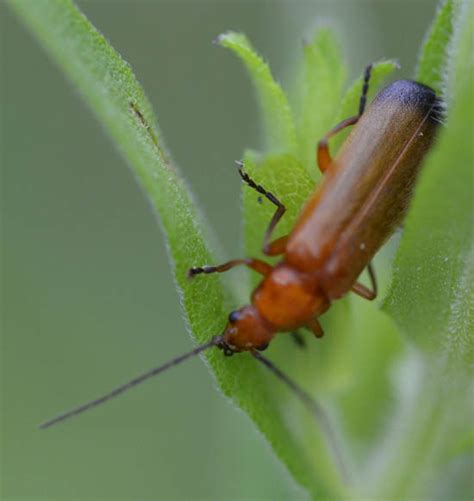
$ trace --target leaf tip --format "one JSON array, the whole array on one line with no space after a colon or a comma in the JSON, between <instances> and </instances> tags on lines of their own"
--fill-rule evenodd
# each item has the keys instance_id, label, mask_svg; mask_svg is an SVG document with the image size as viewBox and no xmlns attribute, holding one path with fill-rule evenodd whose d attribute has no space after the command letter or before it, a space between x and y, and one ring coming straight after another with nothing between
<instances>
[{"instance_id":1,"label":"leaf tip","mask_svg":"<svg viewBox=\"0 0 474 501\"><path fill-rule=\"evenodd\" d=\"M376 65L382 68L384 68L392 70L400 70L402 67L398 59L392 58L385 59L385 58L374 63L374 65Z\"/></svg>"},{"instance_id":2,"label":"leaf tip","mask_svg":"<svg viewBox=\"0 0 474 501\"><path fill-rule=\"evenodd\" d=\"M220 45L223 39L226 37L227 33L228 32L223 32L225 33L221 33L214 38L211 43L214 45Z\"/></svg>"},{"instance_id":3,"label":"leaf tip","mask_svg":"<svg viewBox=\"0 0 474 501\"><path fill-rule=\"evenodd\" d=\"M242 45L247 43L247 37L242 33L229 30L220 34L214 38L212 42L215 45L219 45L228 48L232 46L237 44Z\"/></svg>"}]
</instances>

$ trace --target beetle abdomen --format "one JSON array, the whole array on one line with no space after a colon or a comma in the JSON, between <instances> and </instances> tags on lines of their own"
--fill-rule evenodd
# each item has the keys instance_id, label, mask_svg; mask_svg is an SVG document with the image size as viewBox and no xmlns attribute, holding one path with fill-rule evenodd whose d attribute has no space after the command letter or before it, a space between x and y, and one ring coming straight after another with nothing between
<instances>
[{"instance_id":1,"label":"beetle abdomen","mask_svg":"<svg viewBox=\"0 0 474 501\"><path fill-rule=\"evenodd\" d=\"M291 235L287 248L286 259L293 266L317 273L323 281L323 287L331 298L338 297L349 290L360 273L380 247L392 233L405 214L422 159L433 140L439 116L439 103L433 90L423 85L410 81L397 81L382 90L359 120L304 209Z\"/></svg>"}]
</instances>

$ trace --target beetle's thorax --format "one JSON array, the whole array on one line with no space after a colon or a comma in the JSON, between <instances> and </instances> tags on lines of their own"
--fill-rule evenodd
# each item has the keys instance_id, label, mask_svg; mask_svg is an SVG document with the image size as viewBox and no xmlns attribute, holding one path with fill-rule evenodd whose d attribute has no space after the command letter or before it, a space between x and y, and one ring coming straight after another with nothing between
<instances>
[{"instance_id":1,"label":"beetle's thorax","mask_svg":"<svg viewBox=\"0 0 474 501\"><path fill-rule=\"evenodd\" d=\"M277 332L284 331L289 331L303 326L326 311L330 304L323 292L318 286L315 274L308 274L300 271L286 263L282 262L276 266L257 288L252 296L252 303L262 317L272 325Z\"/></svg>"}]
</instances>

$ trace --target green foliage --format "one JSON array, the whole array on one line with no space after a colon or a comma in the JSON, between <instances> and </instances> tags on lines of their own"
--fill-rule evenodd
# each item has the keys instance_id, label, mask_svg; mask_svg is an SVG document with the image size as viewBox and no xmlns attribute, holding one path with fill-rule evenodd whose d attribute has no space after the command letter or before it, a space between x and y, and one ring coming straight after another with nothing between
<instances>
[{"instance_id":1,"label":"green foliage","mask_svg":"<svg viewBox=\"0 0 474 501\"><path fill-rule=\"evenodd\" d=\"M439 8L439 11L433 24L426 37L421 49L416 74L416 80L430 86L440 95L442 91L446 73L447 52L453 31L453 0L445 0Z\"/></svg>"},{"instance_id":2,"label":"green foliage","mask_svg":"<svg viewBox=\"0 0 474 501\"><path fill-rule=\"evenodd\" d=\"M395 485L400 486L403 479L411 478L410 492L419 492L424 486L420 479L423 474L436 484L435 476L456 464L459 469L472 467L472 437L468 438L472 423L472 385L474 314L474 217L472 191L474 184L474 155L471 122L474 109L474 63L473 54L474 8L471 2L455 2L452 11L445 5L439 12L440 20L436 21L422 55L420 68L426 67L426 61L438 61L438 65L443 69L447 95L454 96L447 111L446 125L440 127L439 140L426 161L405 226L403 238L395 261L392 285L384 308L395 320L423 358L423 375L417 395L417 406L411 413L403 440L397 445L411 460L403 465L399 459L391 465L392 477L399 475ZM453 35L447 48L436 41L436 33L441 24L453 25ZM470 492L460 493L452 480L451 497L461 498ZM440 83L437 72L424 82L435 87ZM463 443L462 454L452 455L453 448L461 447ZM447 28L439 31L438 37L443 38ZM453 15L451 21L445 19L448 11Z\"/></svg>"},{"instance_id":3,"label":"green foliage","mask_svg":"<svg viewBox=\"0 0 474 501\"><path fill-rule=\"evenodd\" d=\"M265 139L269 150L276 151L293 152L296 148L296 132L292 113L285 94L280 86L273 78L269 67L253 49L246 36L240 33L229 32L220 35L215 41L223 46L230 49L241 59L250 75L257 95L257 100L260 106Z\"/></svg>"},{"instance_id":4,"label":"green foliage","mask_svg":"<svg viewBox=\"0 0 474 501\"><path fill-rule=\"evenodd\" d=\"M219 326L218 317L224 314L223 304L224 292L217 282L210 281L203 284L204 291L198 289L186 280L186 271L192 263L214 261L216 257L209 247L205 222L175 167L171 163L162 143L161 136L155 126L156 122L148 102L130 67L90 23L70 0L38 2L31 0L9 3L40 41L52 57L77 87L85 100L101 122L127 160L158 213L169 243L175 275L182 292L185 305L197 305L189 310L189 319L192 326L198 325L202 318L207 318L206 325L214 333ZM153 132L151 136L131 106L138 108ZM210 301L199 301L203 291ZM203 340L206 336L201 326L200 332Z\"/></svg>"},{"instance_id":5,"label":"green foliage","mask_svg":"<svg viewBox=\"0 0 474 501\"><path fill-rule=\"evenodd\" d=\"M473 444L467 432L470 417L467 366L472 363L473 271L472 151L469 125L473 108L472 4L447 1L440 10L421 52L418 77L438 89L444 81L453 99L446 128L441 129L439 141L426 163L396 259L393 279L383 311L357 298L341 301L322 320L328 337L318 343L308 336L308 349L300 353L284 335L275 340L268 352L270 357L317 399L330 416L349 475L349 484L345 484L323 421L316 424L301 402L246 354L226 359L216 349L205 355L222 391L248 413L295 478L315 498L368 497L375 498L431 497L442 481L445 492L458 495L455 473L450 480L442 475L446 468L456 469ZM186 271L191 265L218 262L212 233L164 148L150 106L131 69L69 0L9 0L10 4L76 86L121 151L159 215L167 239L171 261L189 325L196 340L202 342L222 330L228 309L238 291L225 289L217 276L191 282L186 279ZM248 151L244 157L246 170L285 203L289 210L277 231L288 233L317 176L314 158L315 143L324 132L343 118L357 113L361 82L360 78L343 94L346 72L337 44L328 28L321 28L303 49L302 63L293 87L295 95L289 100L266 64L243 35L230 32L220 36L217 41L237 54L248 70L260 104L266 141L264 154ZM246 253L259 256L263 233L275 208L244 186L243 212ZM387 60L374 66L371 93L396 66Z\"/></svg>"},{"instance_id":6,"label":"green foliage","mask_svg":"<svg viewBox=\"0 0 474 501\"><path fill-rule=\"evenodd\" d=\"M452 52L455 62L455 68L447 83L450 92L456 97L449 110L445 126L441 126L440 137L427 162L421 176L412 210L406 221L404 235L395 264L395 272L391 291L388 299L387 308L413 340L427 347L458 356L467 356L472 359L472 346L468 339L472 335L473 313L474 216L472 198L474 154L471 144L472 129L469 125L474 107L472 90L474 85L472 47L472 33L469 29L469 17L471 13L465 12L466 24L458 22L456 27L459 44ZM408 282L414 283L417 287L405 287ZM412 304L417 304L416 311Z\"/></svg>"},{"instance_id":7,"label":"green foliage","mask_svg":"<svg viewBox=\"0 0 474 501\"><path fill-rule=\"evenodd\" d=\"M346 78L346 70L338 44L332 32L327 28L321 27L315 34L312 40L305 44L303 48L303 59L300 70L293 89L297 119L300 160L307 169L312 178L316 178L315 146L316 142L333 124L335 110L338 108Z\"/></svg>"}]
</instances>

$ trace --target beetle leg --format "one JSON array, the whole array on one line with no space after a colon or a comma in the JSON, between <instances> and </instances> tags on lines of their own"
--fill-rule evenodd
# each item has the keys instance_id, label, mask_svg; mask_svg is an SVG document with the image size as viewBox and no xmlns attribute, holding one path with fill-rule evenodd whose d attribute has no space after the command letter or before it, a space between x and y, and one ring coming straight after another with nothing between
<instances>
[{"instance_id":1,"label":"beetle leg","mask_svg":"<svg viewBox=\"0 0 474 501\"><path fill-rule=\"evenodd\" d=\"M372 290L362 284L357 283L352 287L352 291L364 298L368 300L374 300L377 296L378 292L378 288L377 283L375 272L372 263L369 263L367 267L371 283Z\"/></svg>"},{"instance_id":2,"label":"beetle leg","mask_svg":"<svg viewBox=\"0 0 474 501\"><path fill-rule=\"evenodd\" d=\"M319 338L324 336L324 332L322 327L318 320L316 318L312 320L307 324L304 326L308 329L315 335L315 337Z\"/></svg>"},{"instance_id":3,"label":"beetle leg","mask_svg":"<svg viewBox=\"0 0 474 501\"><path fill-rule=\"evenodd\" d=\"M351 290L358 295L368 300L374 300L376 296L373 291L368 288L362 284L361 283L357 283L355 284L354 284Z\"/></svg>"},{"instance_id":4,"label":"beetle leg","mask_svg":"<svg viewBox=\"0 0 474 501\"><path fill-rule=\"evenodd\" d=\"M365 69L364 74L364 79L362 91L359 103L359 110L358 115L359 117L364 113L366 102L369 87L369 83L371 75L373 64L369 64Z\"/></svg>"},{"instance_id":5,"label":"beetle leg","mask_svg":"<svg viewBox=\"0 0 474 501\"><path fill-rule=\"evenodd\" d=\"M201 274L222 273L231 269L239 265L245 265L264 276L268 275L271 271L273 267L267 263L263 261L257 259L249 258L244 259L237 259L229 261L221 265L215 266L211 266L193 267L189 269L188 273L188 277L192 278L196 275Z\"/></svg>"},{"instance_id":6,"label":"beetle leg","mask_svg":"<svg viewBox=\"0 0 474 501\"><path fill-rule=\"evenodd\" d=\"M364 112L367 99L370 78L373 65L369 64L365 69L364 78L361 96L359 102L359 108L358 115L349 118L341 122L328 132L318 144L317 153L317 163L321 172L324 173L332 162L332 159L329 150L328 143L329 139L342 130L347 127L355 124Z\"/></svg>"},{"instance_id":7,"label":"beetle leg","mask_svg":"<svg viewBox=\"0 0 474 501\"><path fill-rule=\"evenodd\" d=\"M274 240L266 245L263 250L265 255L270 256L277 256L282 254L285 252L287 243L290 235L285 235Z\"/></svg>"},{"instance_id":8,"label":"beetle leg","mask_svg":"<svg viewBox=\"0 0 474 501\"><path fill-rule=\"evenodd\" d=\"M306 348L306 342L304 338L300 332L298 331L292 331L294 332L290 332L290 334L291 338L298 347L302 348Z\"/></svg>"},{"instance_id":9,"label":"beetle leg","mask_svg":"<svg viewBox=\"0 0 474 501\"><path fill-rule=\"evenodd\" d=\"M322 173L324 173L332 162L332 159L329 151L329 147L328 143L329 139L335 135L342 130L349 126L356 124L359 119L359 116L353 116L341 122L332 129L319 141L317 149L317 163L319 168Z\"/></svg>"},{"instance_id":10,"label":"beetle leg","mask_svg":"<svg viewBox=\"0 0 474 501\"><path fill-rule=\"evenodd\" d=\"M286 236L279 238L272 242L270 240L274 229L286 211L286 207L270 192L264 189L262 186L254 182L244 170L242 162L237 162L239 169L239 173L242 179L247 185L266 197L270 201L274 204L277 208L264 235L263 246L263 253L266 255L273 256L281 254L285 251L286 244L288 237Z\"/></svg>"}]
</instances>

